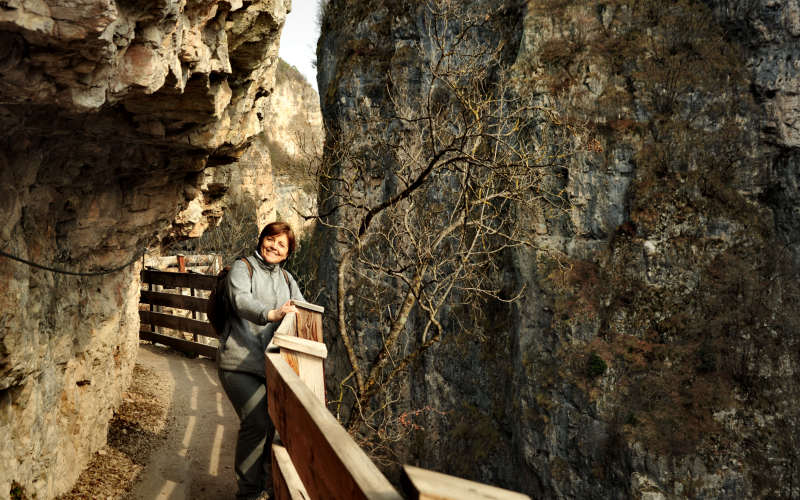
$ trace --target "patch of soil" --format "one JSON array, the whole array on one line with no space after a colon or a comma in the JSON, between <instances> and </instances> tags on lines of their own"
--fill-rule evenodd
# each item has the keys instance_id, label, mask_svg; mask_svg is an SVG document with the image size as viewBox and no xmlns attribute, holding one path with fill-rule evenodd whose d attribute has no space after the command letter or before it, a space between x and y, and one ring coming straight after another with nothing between
<instances>
[{"instance_id":1,"label":"patch of soil","mask_svg":"<svg viewBox=\"0 0 800 500\"><path fill-rule=\"evenodd\" d=\"M56 497L60 500L74 500L90 498L98 498L109 499L122 497L128 493L144 468L152 451L160 446L166 438L169 421L170 399L171 389L169 383L150 369L137 364L134 368L132 381L129 390L122 394L122 403L109 423L107 445L96 453L69 493Z\"/></svg>"}]
</instances>

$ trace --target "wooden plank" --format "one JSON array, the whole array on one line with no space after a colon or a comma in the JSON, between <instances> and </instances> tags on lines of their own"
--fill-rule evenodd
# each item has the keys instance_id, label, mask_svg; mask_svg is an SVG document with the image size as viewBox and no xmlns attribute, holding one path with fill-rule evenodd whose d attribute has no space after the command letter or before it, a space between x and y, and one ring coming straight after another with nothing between
<instances>
[{"instance_id":1,"label":"wooden plank","mask_svg":"<svg viewBox=\"0 0 800 500\"><path fill-rule=\"evenodd\" d=\"M183 317L160 313L140 310L139 313L141 322L173 329L202 335L216 338L217 335L211 324L206 322Z\"/></svg>"},{"instance_id":2,"label":"wooden plank","mask_svg":"<svg viewBox=\"0 0 800 500\"><path fill-rule=\"evenodd\" d=\"M297 354L289 350L281 349L280 351L281 355L286 362L299 377L300 374L300 369L298 361Z\"/></svg>"},{"instance_id":3,"label":"wooden plank","mask_svg":"<svg viewBox=\"0 0 800 500\"><path fill-rule=\"evenodd\" d=\"M272 474L274 493L275 500L309 500L310 498L290 458L286 449L278 439L272 445Z\"/></svg>"},{"instance_id":4,"label":"wooden plank","mask_svg":"<svg viewBox=\"0 0 800 500\"><path fill-rule=\"evenodd\" d=\"M141 271L141 280L145 283L151 283L161 285L167 288L195 288L207 290L212 290L216 283L216 275L211 275L160 271L148 270Z\"/></svg>"},{"instance_id":5,"label":"wooden plank","mask_svg":"<svg viewBox=\"0 0 800 500\"><path fill-rule=\"evenodd\" d=\"M326 405L323 358L299 352L295 353L298 368L297 373L301 379L317 398L322 405Z\"/></svg>"},{"instance_id":6,"label":"wooden plank","mask_svg":"<svg viewBox=\"0 0 800 500\"><path fill-rule=\"evenodd\" d=\"M322 328L322 314L303 309L298 309L296 322L297 324L296 335L301 338L323 343Z\"/></svg>"},{"instance_id":7,"label":"wooden plank","mask_svg":"<svg viewBox=\"0 0 800 500\"><path fill-rule=\"evenodd\" d=\"M292 303L299 308L306 309L313 312L324 313L324 307L318 305L303 301L297 300L292 300Z\"/></svg>"},{"instance_id":8,"label":"wooden plank","mask_svg":"<svg viewBox=\"0 0 800 500\"><path fill-rule=\"evenodd\" d=\"M295 329L296 319L296 313L291 312L285 315L278 327L275 331L275 335L297 336L296 327Z\"/></svg>"},{"instance_id":9,"label":"wooden plank","mask_svg":"<svg viewBox=\"0 0 800 500\"><path fill-rule=\"evenodd\" d=\"M198 312L206 312L208 300L205 298L181 295L170 293L145 291L141 291L140 303L158 305Z\"/></svg>"},{"instance_id":10,"label":"wooden plank","mask_svg":"<svg viewBox=\"0 0 800 500\"><path fill-rule=\"evenodd\" d=\"M403 481L405 490L411 500L530 500L530 496L500 488L451 476L437 472L419 468L404 464L403 469L404 474Z\"/></svg>"},{"instance_id":11,"label":"wooden plank","mask_svg":"<svg viewBox=\"0 0 800 500\"><path fill-rule=\"evenodd\" d=\"M286 362L323 405L327 404L326 399L323 362L327 355L327 350L323 344L295 337L280 335L274 335L270 346L280 347L280 354ZM310 349L308 344L319 344ZM303 350L294 349L292 348L300 346Z\"/></svg>"},{"instance_id":12,"label":"wooden plank","mask_svg":"<svg viewBox=\"0 0 800 500\"><path fill-rule=\"evenodd\" d=\"M221 259L221 256L210 254L204 255L185 255L186 267L205 267L214 265L215 262ZM145 256L145 266L154 267L158 269L162 269L170 267L178 267L177 256Z\"/></svg>"},{"instance_id":13,"label":"wooden plank","mask_svg":"<svg viewBox=\"0 0 800 500\"><path fill-rule=\"evenodd\" d=\"M147 331L140 330L139 337L142 340L146 340L169 346L183 352L187 353L203 355L212 359L216 359L217 353L217 348L215 347L178 338Z\"/></svg>"},{"instance_id":14,"label":"wooden plank","mask_svg":"<svg viewBox=\"0 0 800 500\"><path fill-rule=\"evenodd\" d=\"M398 500L402 498L363 451L292 370L279 353L267 352L265 363L270 416L310 497L317 499L353 499Z\"/></svg>"},{"instance_id":15,"label":"wooden plank","mask_svg":"<svg viewBox=\"0 0 800 500\"><path fill-rule=\"evenodd\" d=\"M273 337L272 341L276 346L286 348L300 353L304 353L318 358L325 359L327 356L327 349L324 343L314 341L292 336L279 334L276 333Z\"/></svg>"}]
</instances>

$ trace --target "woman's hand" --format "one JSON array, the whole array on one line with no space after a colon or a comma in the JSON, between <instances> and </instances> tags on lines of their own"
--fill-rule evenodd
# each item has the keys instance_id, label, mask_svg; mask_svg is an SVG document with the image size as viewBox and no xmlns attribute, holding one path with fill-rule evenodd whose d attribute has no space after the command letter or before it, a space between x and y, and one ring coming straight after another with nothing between
<instances>
[{"instance_id":1,"label":"woman's hand","mask_svg":"<svg viewBox=\"0 0 800 500\"><path fill-rule=\"evenodd\" d=\"M279 308L268 311L268 321L273 322L281 321L287 313L294 312L298 312L297 308L293 304L291 300L289 300Z\"/></svg>"}]
</instances>

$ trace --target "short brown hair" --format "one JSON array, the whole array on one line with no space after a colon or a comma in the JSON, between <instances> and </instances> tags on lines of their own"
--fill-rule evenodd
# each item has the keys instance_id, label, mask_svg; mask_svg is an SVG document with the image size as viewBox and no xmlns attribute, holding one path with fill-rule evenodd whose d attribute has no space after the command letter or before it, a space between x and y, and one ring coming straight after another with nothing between
<instances>
[{"instance_id":1,"label":"short brown hair","mask_svg":"<svg viewBox=\"0 0 800 500\"><path fill-rule=\"evenodd\" d=\"M288 223L281 221L276 221L266 225L261 232L258 241L258 249L260 249L264 239L271 236L275 236L286 233L288 241L288 248L287 259L293 253L296 247L296 242L294 233L291 227Z\"/></svg>"}]
</instances>

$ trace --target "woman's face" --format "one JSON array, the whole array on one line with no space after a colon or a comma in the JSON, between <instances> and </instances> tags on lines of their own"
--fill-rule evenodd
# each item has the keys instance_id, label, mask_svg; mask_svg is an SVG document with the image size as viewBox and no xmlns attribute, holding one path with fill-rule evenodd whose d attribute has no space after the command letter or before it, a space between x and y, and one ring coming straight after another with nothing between
<instances>
[{"instance_id":1,"label":"woman's face","mask_svg":"<svg viewBox=\"0 0 800 500\"><path fill-rule=\"evenodd\" d=\"M289 245L287 236L284 232L280 234L266 237L261 241L260 252L265 261L271 264L277 264L282 262L287 258Z\"/></svg>"}]
</instances>

